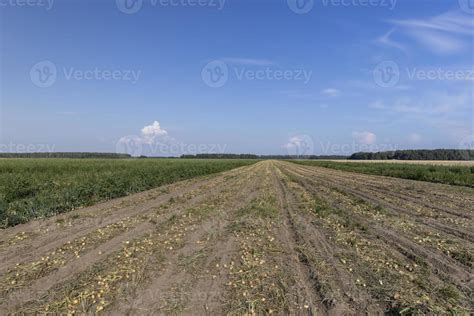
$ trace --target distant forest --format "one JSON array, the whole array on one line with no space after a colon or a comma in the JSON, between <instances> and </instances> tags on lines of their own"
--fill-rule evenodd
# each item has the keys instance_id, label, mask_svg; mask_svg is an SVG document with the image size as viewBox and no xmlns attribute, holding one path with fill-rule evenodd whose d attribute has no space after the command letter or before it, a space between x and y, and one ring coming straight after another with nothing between
<instances>
[{"instance_id":1,"label":"distant forest","mask_svg":"<svg viewBox=\"0 0 474 316\"><path fill-rule=\"evenodd\" d=\"M131 158L131 156L127 154L105 153L76 152L38 152L36 153L0 153L0 158L82 158L89 158L116 159Z\"/></svg>"},{"instance_id":2,"label":"distant forest","mask_svg":"<svg viewBox=\"0 0 474 316\"><path fill-rule=\"evenodd\" d=\"M392 151L372 153L366 153L362 152L353 154L347 159L356 160L474 160L474 150L465 150L443 149L438 149L436 150L406 150Z\"/></svg>"},{"instance_id":3,"label":"distant forest","mask_svg":"<svg viewBox=\"0 0 474 316\"><path fill-rule=\"evenodd\" d=\"M133 157L127 154L105 153L81 152L44 152L42 153L0 153L0 158L77 158L81 159L88 158L118 159L141 158L148 158L152 159L159 158L178 158L178 157L146 157L148 156ZM303 159L325 159L329 160L336 159L347 159L347 156L317 156L313 155L299 156L298 157L286 155L266 155L244 154L198 154L196 155L183 155L179 157L183 159L296 159L294 158Z\"/></svg>"},{"instance_id":4,"label":"distant forest","mask_svg":"<svg viewBox=\"0 0 474 316\"><path fill-rule=\"evenodd\" d=\"M179 158L190 159L321 159L330 160L347 159L347 156L341 156L337 155L331 156L325 156L307 155L301 156L279 155L266 155L244 154L198 154L196 155L183 155Z\"/></svg>"},{"instance_id":5,"label":"distant forest","mask_svg":"<svg viewBox=\"0 0 474 316\"><path fill-rule=\"evenodd\" d=\"M286 159L284 160L295 159L324 160L421 160L474 160L474 150L436 149L438 150L405 150L381 152L372 153L368 152L363 152L355 153L350 156L334 155L305 155L301 156L279 155L232 154L207 154L183 155L178 158L185 159ZM78 158L82 159L86 158L105 159L128 159L133 157L127 154L107 153L73 152L53 152L49 153L46 152L42 153L0 153L0 158ZM159 157L150 157L142 156L138 158L161 158Z\"/></svg>"},{"instance_id":6,"label":"distant forest","mask_svg":"<svg viewBox=\"0 0 474 316\"><path fill-rule=\"evenodd\" d=\"M243 154L209 154L183 155L179 158L192 159L298 159L321 160L344 160L348 159L353 160L474 160L474 150L436 149L438 150L405 150L369 153L363 152L352 154L351 156L333 155L307 155L301 156L279 155L265 155Z\"/></svg>"}]
</instances>

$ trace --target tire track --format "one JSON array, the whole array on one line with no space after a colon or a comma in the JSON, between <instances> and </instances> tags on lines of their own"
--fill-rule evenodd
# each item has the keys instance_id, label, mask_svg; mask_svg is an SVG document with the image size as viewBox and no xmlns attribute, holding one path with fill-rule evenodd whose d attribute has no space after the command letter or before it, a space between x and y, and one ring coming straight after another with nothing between
<instances>
[{"instance_id":1,"label":"tire track","mask_svg":"<svg viewBox=\"0 0 474 316\"><path fill-rule=\"evenodd\" d=\"M126 313L138 315L145 315L165 312L168 313L186 308L190 308L193 312L197 312L198 306L187 306L186 298L190 297L192 298L198 296L192 292L194 288L199 291L201 295L209 293L209 288L205 288L204 293L202 288L195 288L196 278L188 272L177 269L180 257L187 257L195 255L206 248L219 249L208 242L197 243L211 230L217 229L217 234L222 234L225 226L229 225L231 221L228 217L234 213L240 208L248 203L257 193L257 183L262 180L257 176L258 170L251 170L238 186L229 183L225 185L226 189L232 188L237 194L233 196L219 208L227 210L225 213L218 213L219 220L211 219L199 226L187 240L184 247L167 259L167 266L148 277L153 281L128 299L120 302L106 313L113 315L126 311ZM186 290L182 293L177 294L172 292L184 284L186 285ZM209 264L212 260L208 260L201 266L201 270L210 270ZM166 305L172 303L177 304L181 304L183 306L172 306ZM225 244L221 240L218 245ZM167 311L166 308L172 308Z\"/></svg>"},{"instance_id":2,"label":"tire track","mask_svg":"<svg viewBox=\"0 0 474 316\"><path fill-rule=\"evenodd\" d=\"M79 274L105 257L105 253L112 253L120 249L122 245L120 241L127 239L131 239L146 235L156 227L169 220L177 215L182 214L185 209L201 203L206 203L206 199L213 195L219 194L225 188L219 183L213 183L211 178L211 185L207 182L199 186L198 196L190 199L183 199L182 202L172 203L177 207L165 208L162 211L153 213L153 208L144 214L134 215L143 218L142 223L137 226L130 231L109 240L105 240L103 244L98 244L99 249L107 249L102 256L97 256L97 249L92 249L84 254L78 260L70 261L52 274L45 275L42 279L37 280L26 289L10 295L10 299L5 300L0 306L0 311L4 309L13 310L20 304L26 301L33 299L33 294L37 295L45 292L55 286L58 281L65 282L68 278L72 278L75 274ZM239 179L234 177L231 181L227 180L227 185L231 185ZM145 216L152 214L150 218ZM253 170L252 166L247 169ZM163 213L165 210L168 214Z\"/></svg>"},{"instance_id":3,"label":"tire track","mask_svg":"<svg viewBox=\"0 0 474 316\"><path fill-rule=\"evenodd\" d=\"M301 176L308 176L308 172L311 176L311 180L315 182L317 178L322 183L330 184L334 188L342 192L346 192L354 196L367 201L375 205L378 205L392 211L393 214L397 214L401 213L410 216L415 216L416 218L415 222L422 226L427 226L433 229L438 229L449 235L462 240L466 239L469 241L474 242L474 234L466 229L458 227L447 226L446 224L439 223L436 219L419 214L416 212L410 211L409 208L401 207L387 201L382 196L382 198L372 192L365 190L362 185L358 185L357 189L353 189L346 184L327 179L321 180L322 175L324 170L319 170L320 172L313 170L304 168L295 170L295 169L290 168L293 172ZM403 203L404 199L398 197L399 203ZM390 193L385 194L390 196Z\"/></svg>"},{"instance_id":4,"label":"tire track","mask_svg":"<svg viewBox=\"0 0 474 316\"><path fill-rule=\"evenodd\" d=\"M369 295L358 290L352 281L352 277L345 269L341 268L334 252L335 246L329 243L325 235L311 223L315 220L308 217L305 213L295 210L295 206L300 204L297 197L279 178L279 185L285 196L291 211L288 214L290 225L297 241L309 248L309 252L314 252L315 257L327 263L330 267L330 271L320 272L316 270L311 271L311 276L315 279L317 287L323 302L325 313L331 315L339 315L345 313L380 313L382 308L376 305ZM323 276L324 274L333 276L330 280ZM305 258L305 262L311 262L310 258ZM306 255L300 251L300 253L304 258Z\"/></svg>"},{"instance_id":5,"label":"tire track","mask_svg":"<svg viewBox=\"0 0 474 316\"><path fill-rule=\"evenodd\" d=\"M328 314L330 308L328 304L324 304L324 294L320 293L321 289L316 272L311 266L309 260L303 252L298 249L305 246L305 242L297 231L295 222L292 214L293 208L286 189L273 166L272 174L280 209L284 218L283 223L283 242L286 247L286 255L295 274L295 278L298 283L298 299L301 300L300 304L308 305L308 315L316 315L321 313Z\"/></svg>"},{"instance_id":6,"label":"tire track","mask_svg":"<svg viewBox=\"0 0 474 316\"><path fill-rule=\"evenodd\" d=\"M434 252L415 243L410 239L399 233L392 231L393 227L382 222L376 222L372 221L367 217L363 217L354 213L349 213L346 215L372 229L364 232L373 236L378 239L382 238L386 244L391 249L397 251L408 259L417 262L420 260L429 264L431 270L439 279L437 280L433 279L432 282L442 284L445 282L455 285L460 291L464 293L466 297L471 297L473 292L472 281L473 280L471 269L450 258L444 256L440 256L437 252ZM324 194L326 198L330 198L326 192L316 190L320 184L308 183L312 181L305 176L297 173L293 173L298 176L303 186L308 190L321 197ZM347 213L344 209L334 203L334 198L329 202L333 207Z\"/></svg>"}]
</instances>

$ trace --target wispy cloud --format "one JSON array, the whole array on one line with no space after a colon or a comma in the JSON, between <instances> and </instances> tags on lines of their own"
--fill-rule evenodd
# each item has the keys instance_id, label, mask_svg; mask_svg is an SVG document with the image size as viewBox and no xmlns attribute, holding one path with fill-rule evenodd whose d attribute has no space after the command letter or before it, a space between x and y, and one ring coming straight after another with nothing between
<instances>
[{"instance_id":1,"label":"wispy cloud","mask_svg":"<svg viewBox=\"0 0 474 316\"><path fill-rule=\"evenodd\" d=\"M72 115L77 115L78 113L79 112L71 111L59 111L61 112L57 112L57 114L63 115L74 116Z\"/></svg>"},{"instance_id":2,"label":"wispy cloud","mask_svg":"<svg viewBox=\"0 0 474 316\"><path fill-rule=\"evenodd\" d=\"M474 19L467 15L457 11L452 11L427 19L419 19L397 20L390 20L390 22L394 24L402 27L424 29L444 32L449 33L467 35L472 35L472 29L474 26Z\"/></svg>"},{"instance_id":3,"label":"wispy cloud","mask_svg":"<svg viewBox=\"0 0 474 316\"><path fill-rule=\"evenodd\" d=\"M393 47L405 51L406 49L406 47L400 43L396 42L397 41L392 40L391 36L396 30L396 28L393 28L388 32L375 40L377 43Z\"/></svg>"},{"instance_id":4,"label":"wispy cloud","mask_svg":"<svg viewBox=\"0 0 474 316\"><path fill-rule=\"evenodd\" d=\"M434 93L422 99L418 98L414 99L409 97L402 97L398 99L390 105L386 105L384 102L379 100L369 104L369 108L373 109L389 111L399 113L426 114L424 115L439 115L457 113L463 110L468 110L472 98L466 93L457 94L455 95L443 93Z\"/></svg>"},{"instance_id":5,"label":"wispy cloud","mask_svg":"<svg viewBox=\"0 0 474 316\"><path fill-rule=\"evenodd\" d=\"M369 104L369 108L374 109L383 110L381 109L386 109L386 107L383 101L379 100L376 101Z\"/></svg>"},{"instance_id":6,"label":"wispy cloud","mask_svg":"<svg viewBox=\"0 0 474 316\"><path fill-rule=\"evenodd\" d=\"M326 96L329 97L336 97L341 95L341 91L337 89L333 88L327 88L323 90L322 89L321 93Z\"/></svg>"},{"instance_id":7,"label":"wispy cloud","mask_svg":"<svg viewBox=\"0 0 474 316\"><path fill-rule=\"evenodd\" d=\"M472 37L474 25L474 19L467 15L457 11L452 11L439 15L422 19L390 20L389 22L394 28L382 36L376 39L376 42L400 49L404 50L405 46L392 40L391 35L396 32L401 32L412 37L417 42L422 46L439 54L451 54L460 52L466 49L468 42Z\"/></svg>"},{"instance_id":8,"label":"wispy cloud","mask_svg":"<svg viewBox=\"0 0 474 316\"><path fill-rule=\"evenodd\" d=\"M389 102L378 100L369 104L369 108L382 113L386 116L391 117L399 121L410 122L416 122L416 124L426 124L445 134L455 140L467 135L470 130L472 135L473 122L472 111L473 98L470 91L466 91L457 93L435 92L431 92L421 97L400 97Z\"/></svg>"},{"instance_id":9,"label":"wispy cloud","mask_svg":"<svg viewBox=\"0 0 474 316\"><path fill-rule=\"evenodd\" d=\"M305 99L309 100L311 99L315 99L314 95L311 93L306 92L302 91L294 90L284 90L282 91L278 91L278 93L286 96L290 98L299 99Z\"/></svg>"},{"instance_id":10,"label":"wispy cloud","mask_svg":"<svg viewBox=\"0 0 474 316\"><path fill-rule=\"evenodd\" d=\"M241 58L229 57L225 57L227 58L222 58L221 60L227 63L234 64L252 66L270 66L275 65L275 62L270 60L264 59Z\"/></svg>"},{"instance_id":11,"label":"wispy cloud","mask_svg":"<svg viewBox=\"0 0 474 316\"><path fill-rule=\"evenodd\" d=\"M449 35L445 35L438 32L432 32L424 30L415 30L410 33L420 43L434 51L440 54L450 54L459 52L463 50L467 45L461 40L454 38Z\"/></svg>"}]
</instances>

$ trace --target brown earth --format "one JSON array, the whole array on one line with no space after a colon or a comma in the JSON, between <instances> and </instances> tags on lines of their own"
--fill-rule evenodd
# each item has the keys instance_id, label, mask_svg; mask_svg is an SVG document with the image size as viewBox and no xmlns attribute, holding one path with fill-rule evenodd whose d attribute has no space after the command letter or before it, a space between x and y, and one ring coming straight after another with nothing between
<instances>
[{"instance_id":1,"label":"brown earth","mask_svg":"<svg viewBox=\"0 0 474 316\"><path fill-rule=\"evenodd\" d=\"M474 254L474 189L366 175L276 161L265 161L219 174L185 181L54 217L3 230L0 236L0 314L119 314L138 315L171 314L197 315L248 314L341 315L399 313L418 314L472 313L474 306L473 258Z\"/></svg>"}]
</instances>

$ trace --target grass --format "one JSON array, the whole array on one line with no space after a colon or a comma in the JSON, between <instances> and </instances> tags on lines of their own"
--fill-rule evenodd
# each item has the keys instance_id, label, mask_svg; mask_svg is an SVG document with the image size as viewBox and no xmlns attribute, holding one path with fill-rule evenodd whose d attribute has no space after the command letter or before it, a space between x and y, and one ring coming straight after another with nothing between
<instances>
[{"instance_id":1,"label":"grass","mask_svg":"<svg viewBox=\"0 0 474 316\"><path fill-rule=\"evenodd\" d=\"M125 159L121 160L113 159L0 159L0 228L12 226L27 222L36 218L43 218L107 200L143 191L182 180L224 171L241 166L252 164L255 160L205 160L195 159L191 160L177 159Z\"/></svg>"},{"instance_id":2,"label":"grass","mask_svg":"<svg viewBox=\"0 0 474 316\"><path fill-rule=\"evenodd\" d=\"M385 176L422 181L472 187L474 187L474 167L470 166L447 166L412 164L408 163L404 164L392 163L359 163L343 162L321 161L300 160L291 162L303 165L316 166L359 173Z\"/></svg>"}]
</instances>

